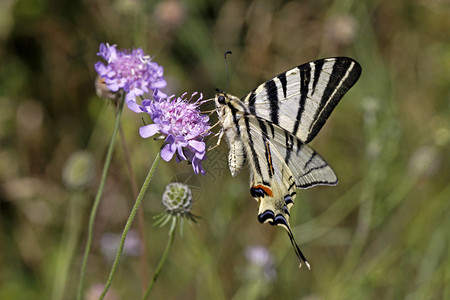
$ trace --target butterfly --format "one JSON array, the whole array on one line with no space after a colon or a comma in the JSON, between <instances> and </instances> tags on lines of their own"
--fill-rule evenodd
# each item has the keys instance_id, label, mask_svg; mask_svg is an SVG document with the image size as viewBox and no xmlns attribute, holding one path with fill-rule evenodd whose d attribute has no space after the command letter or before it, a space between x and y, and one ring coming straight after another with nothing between
<instances>
[{"instance_id":1,"label":"butterfly","mask_svg":"<svg viewBox=\"0 0 450 300\"><path fill-rule=\"evenodd\" d=\"M263 83L241 99L219 90L214 99L219 121L222 127L218 134L217 146L224 134L229 147L228 164L233 177L239 173L246 163L250 167L250 193L259 204L258 215L259 222L279 226L285 229L300 263L300 268L303 262L310 270L310 266L296 242L289 223L290 209L293 206L297 188L303 189L318 185L335 185L339 182L333 170L323 158L307 144L313 140L345 93L356 83L361 73L361 67L354 59L343 57L321 59L297 66Z\"/></svg>"}]
</instances>

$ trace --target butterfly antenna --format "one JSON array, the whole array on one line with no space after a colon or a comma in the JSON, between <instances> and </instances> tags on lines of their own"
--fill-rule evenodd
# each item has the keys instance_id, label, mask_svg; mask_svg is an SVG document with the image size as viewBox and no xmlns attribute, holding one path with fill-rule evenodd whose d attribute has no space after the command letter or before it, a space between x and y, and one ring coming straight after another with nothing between
<instances>
[{"instance_id":1,"label":"butterfly antenna","mask_svg":"<svg viewBox=\"0 0 450 300\"><path fill-rule=\"evenodd\" d=\"M227 59L227 54L231 54L233 53L229 50L224 53L224 57L226 69L226 74L227 78L226 85L226 92L228 92L229 80L228 66Z\"/></svg>"},{"instance_id":2,"label":"butterfly antenna","mask_svg":"<svg viewBox=\"0 0 450 300\"><path fill-rule=\"evenodd\" d=\"M297 243L296 242L292 232L288 226L288 228L289 229L287 232L289 236L291 242L295 252L300 262L299 269L302 265L302 262L306 265L309 270L311 270L311 267L307 260L301 251Z\"/></svg>"}]
</instances>

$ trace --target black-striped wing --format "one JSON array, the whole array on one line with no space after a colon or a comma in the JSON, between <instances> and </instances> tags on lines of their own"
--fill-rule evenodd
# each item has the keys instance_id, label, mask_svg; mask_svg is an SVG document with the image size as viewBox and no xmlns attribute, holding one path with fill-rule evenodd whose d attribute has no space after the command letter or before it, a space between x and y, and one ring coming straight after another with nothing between
<instances>
[{"instance_id":1,"label":"black-striped wing","mask_svg":"<svg viewBox=\"0 0 450 300\"><path fill-rule=\"evenodd\" d=\"M287 231L299 259L307 264L306 260L296 243L289 224L289 211L294 202L296 195L296 188L306 188L318 184L325 184L332 185L337 183L337 177L331 168L321 156L310 147L284 129L265 120L244 114L237 122L240 134L240 139L247 142L242 143L245 148L246 156L251 172L250 190L252 195L259 202L258 218L259 222L283 227Z\"/></svg>"},{"instance_id":2,"label":"black-striped wing","mask_svg":"<svg viewBox=\"0 0 450 300\"><path fill-rule=\"evenodd\" d=\"M289 168L293 175L297 188L308 188L317 185L336 185L338 181L337 177L332 169L328 164L316 151L286 130L263 119L256 119L257 122L250 122L251 128L251 133L254 139L261 135L257 132L262 132L262 139L265 143L266 159L269 153L272 160L266 160L267 165L285 164Z\"/></svg>"},{"instance_id":3,"label":"black-striped wing","mask_svg":"<svg viewBox=\"0 0 450 300\"><path fill-rule=\"evenodd\" d=\"M343 57L323 59L301 65L285 72L262 84L242 99L250 113L281 127L291 133L305 143L309 143L318 133L337 104L343 96L357 81L361 73L361 66L351 58Z\"/></svg>"},{"instance_id":4,"label":"black-striped wing","mask_svg":"<svg viewBox=\"0 0 450 300\"><path fill-rule=\"evenodd\" d=\"M316 185L333 185L337 183L337 177L331 168L321 156L306 144L312 140L322 127L336 105L346 92L355 84L361 73L361 66L351 58L339 57L319 60L302 65L283 73L261 85L241 100L231 95L220 92L216 96L215 101L219 118L230 147L229 160L230 171L234 177L242 168L245 162L249 163L251 173L250 186L250 193L259 202L258 220L262 223L266 223L283 227L287 232L298 258L310 267L295 241L289 223L289 211L294 202L297 188L306 188Z\"/></svg>"}]
</instances>

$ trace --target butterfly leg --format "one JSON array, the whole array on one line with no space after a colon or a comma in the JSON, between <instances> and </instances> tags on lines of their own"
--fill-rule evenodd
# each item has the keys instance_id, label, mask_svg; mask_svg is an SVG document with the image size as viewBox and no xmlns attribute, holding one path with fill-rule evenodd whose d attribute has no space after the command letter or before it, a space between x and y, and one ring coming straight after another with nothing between
<instances>
[{"instance_id":1,"label":"butterfly leg","mask_svg":"<svg viewBox=\"0 0 450 300\"><path fill-rule=\"evenodd\" d=\"M220 121L217 122L213 125L208 128L208 130L206 130L203 132L197 135L198 136L202 136L204 134L208 133L213 128L219 124L220 124ZM217 134L213 135L216 136L217 136Z\"/></svg>"},{"instance_id":2,"label":"butterfly leg","mask_svg":"<svg viewBox=\"0 0 450 300\"><path fill-rule=\"evenodd\" d=\"M207 151L213 150L214 149L220 145L222 137L223 137L224 131L222 128L218 133L213 136L215 136L219 135L218 140L216 144L216 145L213 146L209 148L208 149Z\"/></svg>"}]
</instances>

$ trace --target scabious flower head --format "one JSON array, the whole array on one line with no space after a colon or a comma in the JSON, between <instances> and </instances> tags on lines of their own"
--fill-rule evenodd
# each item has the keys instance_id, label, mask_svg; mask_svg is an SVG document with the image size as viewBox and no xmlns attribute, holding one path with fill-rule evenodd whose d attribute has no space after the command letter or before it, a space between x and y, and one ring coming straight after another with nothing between
<instances>
[{"instance_id":1,"label":"scabious flower head","mask_svg":"<svg viewBox=\"0 0 450 300\"><path fill-rule=\"evenodd\" d=\"M152 61L150 56L144 54L143 50L139 48L130 51L124 50L117 50L116 45L112 45L101 43L97 55L103 58L107 61L106 65L101 62L95 63L95 69L102 79L103 78L107 86L112 92L116 92L122 89L126 94L125 100L129 108L135 112L141 112L139 106L136 102L136 97L152 91L166 87L166 82L163 76L163 67Z\"/></svg>"},{"instance_id":2,"label":"scabious flower head","mask_svg":"<svg viewBox=\"0 0 450 300\"><path fill-rule=\"evenodd\" d=\"M161 157L166 161L170 161L175 153L178 162L185 160L191 161L195 174L200 173L204 175L206 173L202 166L201 161L206 158L206 145L202 138L210 134L209 117L201 114L198 105L202 99L202 95L193 103L189 101L198 93L193 93L190 99L185 99L186 93L181 96L176 98L172 96L164 100L143 100L141 110L149 114L153 120L153 124L147 125L140 128L140 135L144 138L150 137L158 133L165 136L165 145L161 151Z\"/></svg>"}]
</instances>

